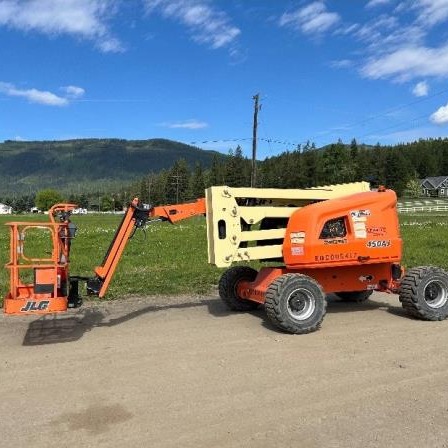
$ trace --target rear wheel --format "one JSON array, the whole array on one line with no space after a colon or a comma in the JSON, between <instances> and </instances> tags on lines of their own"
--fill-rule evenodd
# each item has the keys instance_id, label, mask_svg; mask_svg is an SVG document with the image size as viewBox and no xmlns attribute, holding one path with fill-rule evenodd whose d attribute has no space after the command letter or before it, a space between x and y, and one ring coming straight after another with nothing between
<instances>
[{"instance_id":1,"label":"rear wheel","mask_svg":"<svg viewBox=\"0 0 448 448\"><path fill-rule=\"evenodd\" d=\"M352 302L361 303L367 300L372 295L373 291L371 290L365 290L363 291L343 292L339 292L335 293L336 295L344 301L348 302Z\"/></svg>"},{"instance_id":2,"label":"rear wheel","mask_svg":"<svg viewBox=\"0 0 448 448\"><path fill-rule=\"evenodd\" d=\"M324 292L319 284L313 279L307 276L299 274L286 274L278 277L269 287L266 293L265 306L268 318L275 326L289 333L301 334L308 333L315 331L319 328L326 312L326 302Z\"/></svg>"},{"instance_id":3,"label":"rear wheel","mask_svg":"<svg viewBox=\"0 0 448 448\"><path fill-rule=\"evenodd\" d=\"M448 274L440 268L434 267L417 267L407 271L401 282L399 299L404 309L410 314L421 319L434 321L447 319L448 314Z\"/></svg>"},{"instance_id":4,"label":"rear wheel","mask_svg":"<svg viewBox=\"0 0 448 448\"><path fill-rule=\"evenodd\" d=\"M233 311L249 311L257 308L260 304L239 297L237 292L238 284L242 281L247 281L251 282L254 281L258 273L256 270L246 266L236 266L227 270L222 276L219 282L219 294L224 303Z\"/></svg>"}]
</instances>

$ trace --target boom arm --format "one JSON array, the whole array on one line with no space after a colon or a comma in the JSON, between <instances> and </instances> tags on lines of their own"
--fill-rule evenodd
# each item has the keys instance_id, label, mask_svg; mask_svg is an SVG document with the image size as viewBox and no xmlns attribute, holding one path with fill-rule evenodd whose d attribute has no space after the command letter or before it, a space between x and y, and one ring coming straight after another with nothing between
<instances>
[{"instance_id":1,"label":"boom arm","mask_svg":"<svg viewBox=\"0 0 448 448\"><path fill-rule=\"evenodd\" d=\"M138 198L134 198L127 210L120 224L108 249L101 265L95 268L95 277L87 281L87 292L93 295L97 295L101 298L105 295L127 243L137 228L142 228L150 218L156 218L173 223L194 216L204 214L206 211L204 198L197 199L195 202L166 206L151 207L140 203Z\"/></svg>"}]
</instances>

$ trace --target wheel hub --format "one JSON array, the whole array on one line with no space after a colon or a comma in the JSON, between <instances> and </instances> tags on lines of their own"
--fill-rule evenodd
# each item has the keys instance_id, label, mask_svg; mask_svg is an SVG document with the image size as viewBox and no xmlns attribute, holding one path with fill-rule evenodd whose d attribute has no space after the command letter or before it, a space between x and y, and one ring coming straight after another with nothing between
<instances>
[{"instance_id":1,"label":"wheel hub","mask_svg":"<svg viewBox=\"0 0 448 448\"><path fill-rule=\"evenodd\" d=\"M288 298L287 305L287 309L289 314L293 319L298 320L304 320L309 318L313 313L315 309L315 302L313 297L311 293L304 289L299 289L292 292Z\"/></svg>"},{"instance_id":2,"label":"wheel hub","mask_svg":"<svg viewBox=\"0 0 448 448\"><path fill-rule=\"evenodd\" d=\"M443 285L438 281L435 280L428 283L425 287L424 293L424 297L425 301L429 307L434 308L440 308L445 305L448 299L447 293Z\"/></svg>"}]
</instances>

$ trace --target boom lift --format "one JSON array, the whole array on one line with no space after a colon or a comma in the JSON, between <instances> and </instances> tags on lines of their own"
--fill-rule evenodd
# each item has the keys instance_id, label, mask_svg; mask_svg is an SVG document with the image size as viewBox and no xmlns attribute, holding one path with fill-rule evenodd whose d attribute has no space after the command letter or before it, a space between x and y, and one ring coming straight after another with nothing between
<instances>
[{"instance_id":1,"label":"boom lift","mask_svg":"<svg viewBox=\"0 0 448 448\"><path fill-rule=\"evenodd\" d=\"M104 297L127 242L134 232L156 217L173 222L206 212L209 263L228 268L219 281L219 295L232 311L249 311L263 304L271 322L281 330L292 333L308 333L319 329L326 312L326 294L334 293L344 300L364 302L375 290L397 294L403 307L410 315L427 320L442 320L448 316L448 274L440 268L423 266L411 269L405 273L401 265L402 241L400 236L395 193L382 187L372 192L365 182L295 190L213 187L206 190L206 198L191 203L165 207L150 207L133 200L123 218L100 266L95 269L95 278L69 276L70 242L75 230L68 219L74 204L60 204L50 209L50 223L9 223L11 235L11 260L7 267L10 271L11 289L4 301L6 313L23 314L56 312L81 305L77 282L86 280L88 293ZM51 258L27 259L24 248L25 232L34 227L41 227L50 231L53 248ZM258 271L247 265L230 265L256 260L269 264ZM33 282L25 284L19 275L23 269L33 272Z\"/></svg>"},{"instance_id":2,"label":"boom lift","mask_svg":"<svg viewBox=\"0 0 448 448\"><path fill-rule=\"evenodd\" d=\"M281 330L292 333L309 333L319 328L326 312L326 294L334 293L344 300L365 301L374 290L398 294L403 307L411 315L426 320L444 320L448 315L448 274L440 268L423 266L411 269L405 273L400 264L402 249L396 205L397 198L394 192L381 186L377 191L368 191L367 185L361 183L344 187L354 193L337 197L337 189L345 186L330 186L302 192L298 202L288 189L286 195L280 190L235 189L225 187L213 187L207 190L209 261L219 267L228 267L234 262L258 259L264 261L275 260L277 264L257 271L247 265L230 267L222 276L219 283L219 295L231 310L246 311L254 309L263 304L271 322Z\"/></svg>"},{"instance_id":3,"label":"boom lift","mask_svg":"<svg viewBox=\"0 0 448 448\"><path fill-rule=\"evenodd\" d=\"M95 277L91 278L70 275L70 244L75 235L75 227L70 221L71 211L77 207L75 204L57 204L49 210L50 223L34 222L15 222L7 223L10 229L10 262L5 266L10 272L10 290L4 300L4 311L8 314L41 314L66 311L68 307L74 308L83 304L78 289L79 281L86 281L88 294L93 294L101 297L105 295L128 240L138 228L143 228L148 221L168 221L172 223L196 215L205 214L205 199L199 199L192 203L169 206L153 207L140 203L136 197L129 206L118 227L101 265L95 268ZM31 233L35 229L43 230L49 233L52 248L50 256L28 256L25 242L27 233ZM30 273L33 279L30 283Z\"/></svg>"}]
</instances>

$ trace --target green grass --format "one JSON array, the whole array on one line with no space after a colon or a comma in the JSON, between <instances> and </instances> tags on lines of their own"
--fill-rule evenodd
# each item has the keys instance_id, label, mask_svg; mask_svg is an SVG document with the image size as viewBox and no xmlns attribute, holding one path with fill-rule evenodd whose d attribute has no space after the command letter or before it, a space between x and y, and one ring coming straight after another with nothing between
<instances>
[{"instance_id":1,"label":"green grass","mask_svg":"<svg viewBox=\"0 0 448 448\"><path fill-rule=\"evenodd\" d=\"M206 222L204 218L198 217L174 225L167 223L157 222L148 227L145 240L143 232L139 231L129 243L120 262L107 294L108 299L134 295L207 293L217 284L223 270L207 264ZM433 265L448 269L448 214L416 214L400 215L401 228L404 247L403 265L409 268L421 265ZM100 264L121 218L115 215L87 215L72 218L78 228L77 235L72 245L71 258L71 275L93 276L93 268ZM9 256L9 235L7 227L2 224L11 221L48 221L48 216L0 216L0 265L4 266ZM30 238L29 254L41 255L49 248L48 237L43 231L33 235L34 246ZM9 288L9 280L7 270L0 267L0 293L3 298Z\"/></svg>"},{"instance_id":2,"label":"green grass","mask_svg":"<svg viewBox=\"0 0 448 448\"><path fill-rule=\"evenodd\" d=\"M143 231L138 231L128 244L107 293L107 298L111 299L131 295L202 293L210 291L217 282L223 271L207 263L206 221L202 216L174 225L162 222L151 224L146 231L146 239ZM121 218L115 215L87 215L73 217L73 222L78 226L77 237L72 241L71 256L71 275L92 276L94 268L101 264L102 260ZM3 267L9 258L9 232L4 223L12 221L48 221L48 216L1 216L0 221L0 263ZM32 235L33 239L27 237L26 246L27 254L40 255L50 248L47 235L44 231ZM9 287L8 271L0 267L1 297L5 295Z\"/></svg>"},{"instance_id":3,"label":"green grass","mask_svg":"<svg viewBox=\"0 0 448 448\"><path fill-rule=\"evenodd\" d=\"M402 236L404 244L403 253L403 265L407 268L424 265L429 265L438 266L448 270L448 260L447 256L448 250L448 213L415 213L413 214L403 214L399 215L400 219Z\"/></svg>"}]
</instances>

